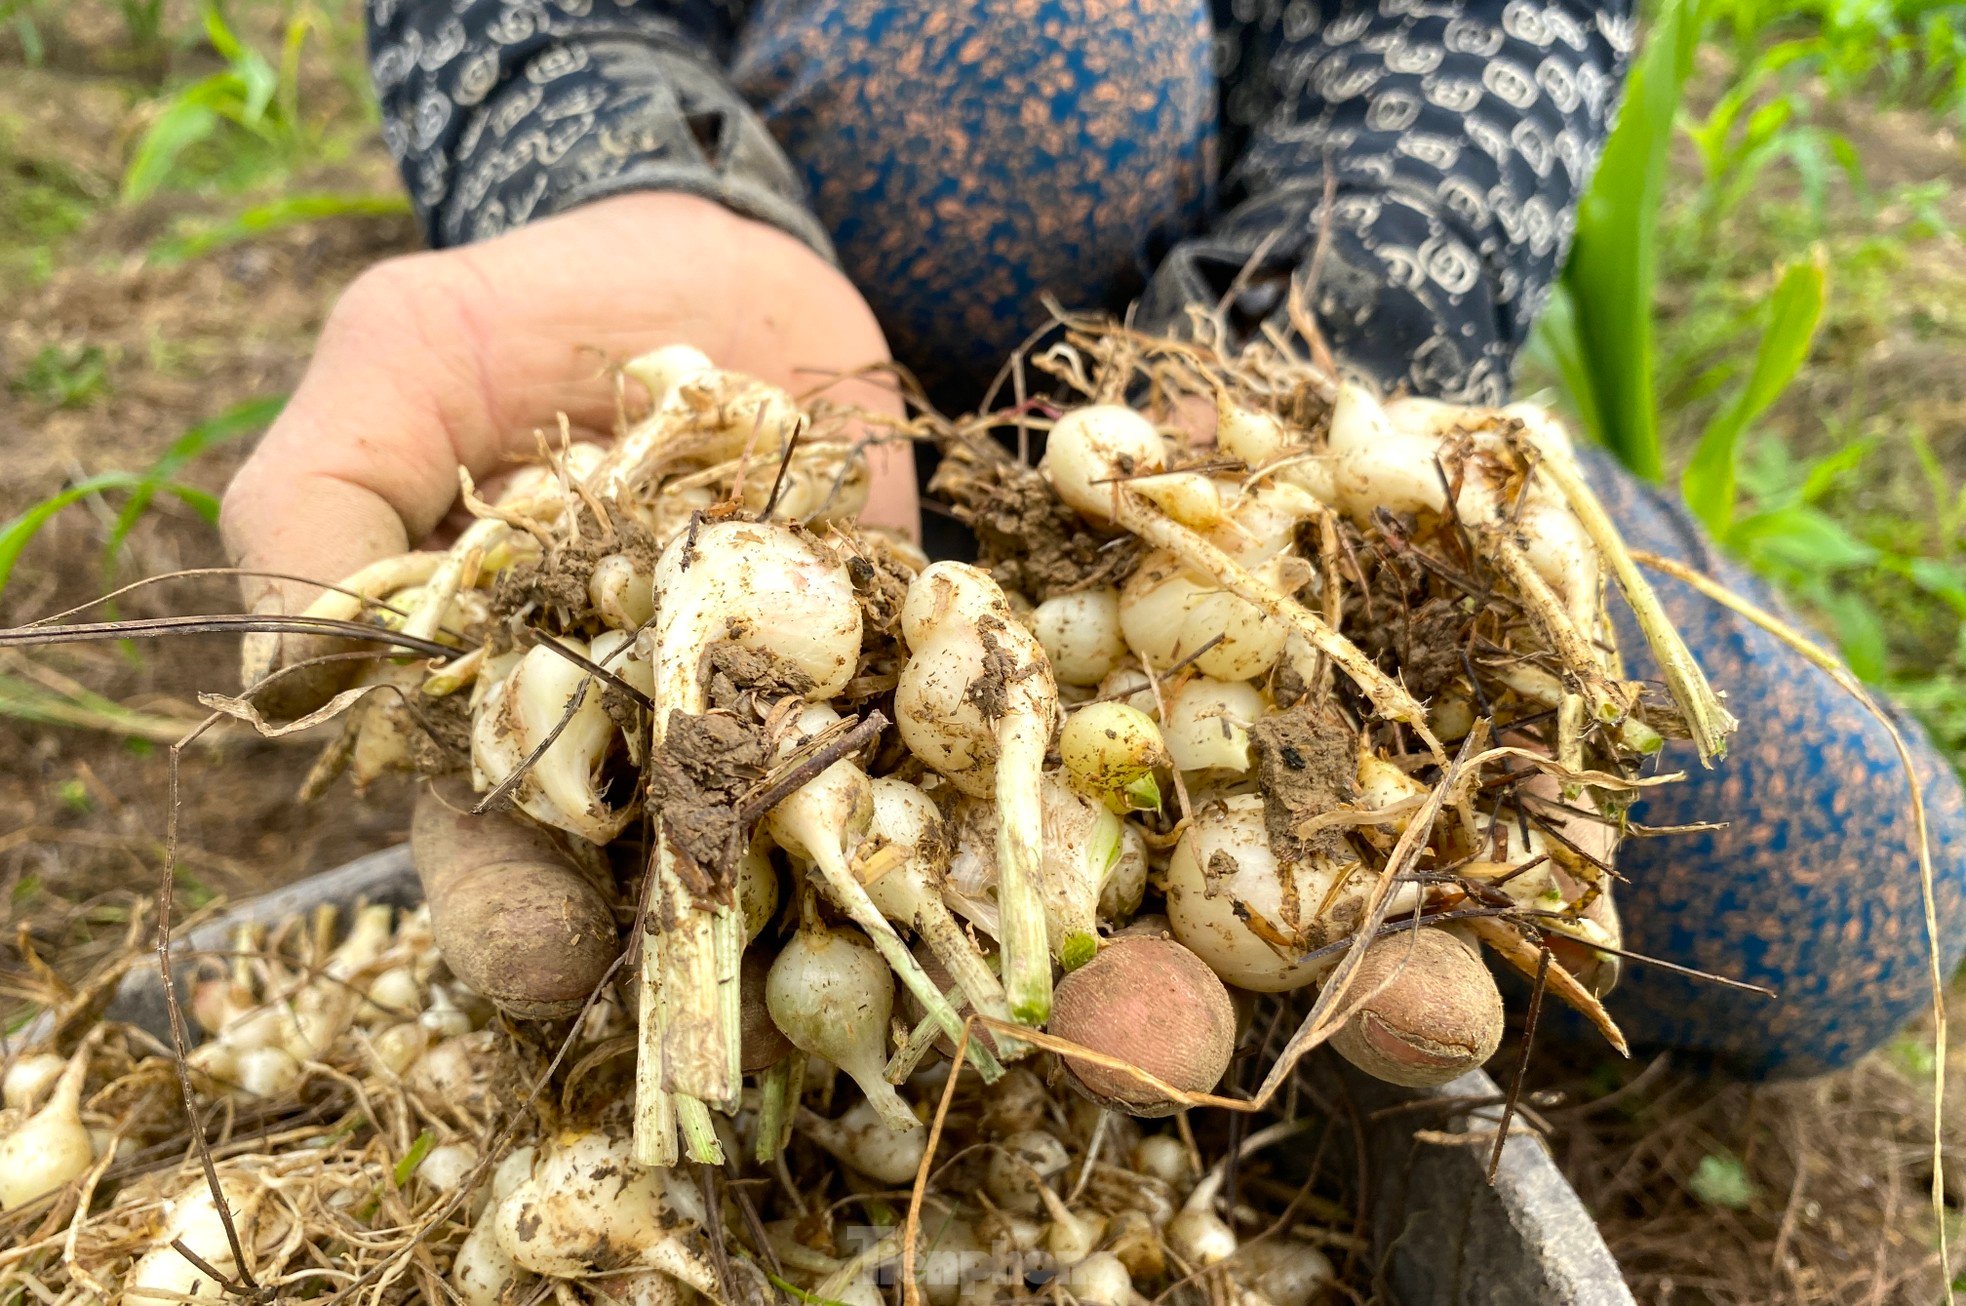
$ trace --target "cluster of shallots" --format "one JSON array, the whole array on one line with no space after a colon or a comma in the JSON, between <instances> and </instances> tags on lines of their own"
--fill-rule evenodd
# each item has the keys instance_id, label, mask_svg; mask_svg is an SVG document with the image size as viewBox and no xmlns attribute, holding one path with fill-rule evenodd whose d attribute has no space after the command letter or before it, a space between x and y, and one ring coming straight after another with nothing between
<instances>
[{"instance_id":1,"label":"cluster of shallots","mask_svg":"<svg viewBox=\"0 0 1966 1306\"><path fill-rule=\"evenodd\" d=\"M1608 857L1642 760L1670 732L1717 752L1732 724L1659 612L1547 414L1378 399L1310 373L1262 378L1189 363L1187 397L1213 394L1215 421L1199 435L1110 400L1052 410L1043 460L962 482L962 468L1007 454L942 432L959 516L1023 511L1032 531L986 544L981 566L935 561L853 524L867 474L853 445L805 434L810 417L783 393L674 346L626 365L653 403L609 448L566 446L487 504L450 550L378 563L320 601L323 615L383 607L382 625L461 650L439 664L384 671L402 692L370 697L337 758L401 757L410 728L463 709L453 760L481 797L589 847L631 853L637 1043L633 1157L646 1166L723 1157L719 1128L755 1089L770 1119L789 1119L802 1057L850 1074L876 1117L903 1131L915 1117L898 1091L932 1047L955 1045L988 1082L1040 1045L1062 1050L1076 1086L1101 1102L1150 1116L1198 1101L1224 1074L1233 1040L1233 990L1276 993L1327 985L1312 1031L1366 1071L1405 1084L1442 1083L1482 1063L1499 1044L1504 1010L1480 943L1616 1033L1596 999L1617 969ZM1624 677L1606 616L1607 575L1626 591L1661 662L1671 701ZM440 938L448 914L524 892L523 857L505 885L476 874L465 909L425 870ZM1126 393L1138 359L1087 385L1088 398ZM606 902L573 935L617 945ZM1031 565L1046 552L1100 560L1077 572ZM520 993L493 994L515 1014L559 1012Z\"/></svg>"},{"instance_id":2,"label":"cluster of shallots","mask_svg":"<svg viewBox=\"0 0 1966 1306\"><path fill-rule=\"evenodd\" d=\"M472 1306L544 1301L665 1305L771 1302L774 1283L820 1300L875 1306L906 1273L930 1306L987 1306L1061 1288L1086 1306L1135 1306L1145 1298L1303 1306L1322 1299L1337 1274L1328 1251L1357 1252L1337 1185L1300 1165L1272 1168L1273 1145L1306 1132L1312 1122L1264 1123L1238 1140L1182 1126L1150 1130L1016 1066L990 1087L937 1058L887 1094L892 1109L849 1091L831 1063L805 1058L779 1111L755 1088L714 1126L727 1166L644 1168L631 1155L632 1017L616 994L603 995L553 1043L534 1044L458 981L433 946L426 913L358 905L336 943L334 912L236 934L226 954L199 960L184 995L191 1019L191 1096L215 1163L209 1180L184 1132L175 1055L137 1028L95 1024L67 1057L27 1048L4 1067L7 1114L0 1123L0 1284L32 1284L44 1302L222 1302L257 1287L289 1299L360 1286L373 1301L458 1299ZM911 1223L897 1218L922 1166L939 1106L939 1146Z\"/></svg>"},{"instance_id":3,"label":"cluster of shallots","mask_svg":"<svg viewBox=\"0 0 1966 1306\"><path fill-rule=\"evenodd\" d=\"M432 943L427 914L364 905L343 923L331 908L268 930L242 925L224 955L200 957L178 995L194 1040L183 1065L213 1153L220 1201L187 1145L176 1056L153 1035L120 1024L91 1026L65 1059L48 1047L22 1050L7 1063L0 1140L0 1282L38 1282L44 1301L226 1301L244 1275L273 1279L310 1263L305 1249L333 1250L352 1264L388 1252L390 1231L482 1179L481 1157L519 1079L511 1039L488 1024L494 1008L448 974Z\"/></svg>"}]
</instances>

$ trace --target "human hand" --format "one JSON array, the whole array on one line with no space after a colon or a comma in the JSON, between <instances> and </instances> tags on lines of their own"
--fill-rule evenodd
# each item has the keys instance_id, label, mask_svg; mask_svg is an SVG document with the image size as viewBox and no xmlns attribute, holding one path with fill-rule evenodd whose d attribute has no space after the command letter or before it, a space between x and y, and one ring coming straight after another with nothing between
<instances>
[{"instance_id":1,"label":"human hand","mask_svg":"<svg viewBox=\"0 0 1966 1306\"><path fill-rule=\"evenodd\" d=\"M291 402L228 488L220 525L236 565L334 583L371 561L403 552L436 530L456 500L460 465L482 482L534 447L534 430L554 428L563 412L577 435L606 436L615 419L615 392L602 362L678 341L693 344L719 364L804 394L818 389L835 402L898 414L896 394L876 378L831 379L890 357L866 302L837 269L789 235L695 196L648 192L599 201L477 245L400 257L377 264L348 288L329 316L310 366ZM918 527L912 455L906 447L874 447L872 493L863 521L915 533ZM277 715L323 702L346 663L285 679L262 705ZM300 612L320 593L320 585L246 577L246 600L255 612ZM289 635L276 662L284 665L328 649Z\"/></svg>"},{"instance_id":2,"label":"human hand","mask_svg":"<svg viewBox=\"0 0 1966 1306\"><path fill-rule=\"evenodd\" d=\"M534 448L534 429L554 429L563 412L578 436L603 437L614 427L616 396L603 362L686 341L719 363L802 394L823 387L833 376L888 359L886 344L867 304L839 272L794 238L691 195L637 194L595 203L478 245L388 260L356 280L332 311L298 392L226 492L222 524L227 548L239 566L331 582L425 540L454 508L460 466L482 483ZM468 785L445 781L420 797L411 842L440 943L462 979L515 1016L568 1015L604 975L620 947L605 890L544 832L501 812L474 818ZM863 521L917 531L913 459L906 447L875 447L871 499ZM294 715L324 702L350 667L343 661L281 678L259 702L273 715ZM320 591L319 585L245 577L246 600L257 612L300 612ZM854 378L826 387L829 400L898 414L899 400L877 380ZM285 637L275 662L290 664L333 649L328 641Z\"/></svg>"}]
</instances>

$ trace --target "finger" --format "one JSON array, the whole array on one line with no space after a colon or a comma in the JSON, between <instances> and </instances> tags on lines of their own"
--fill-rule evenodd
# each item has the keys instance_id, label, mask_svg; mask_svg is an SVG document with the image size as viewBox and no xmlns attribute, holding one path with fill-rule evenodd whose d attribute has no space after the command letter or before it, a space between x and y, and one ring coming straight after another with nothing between
<instances>
[{"instance_id":1,"label":"finger","mask_svg":"<svg viewBox=\"0 0 1966 1306\"><path fill-rule=\"evenodd\" d=\"M429 905L434 938L448 965L465 984L517 1018L554 1019L574 1015L602 980L621 948L607 897L547 831L507 813L469 814L476 797L461 777L435 782L418 798L411 831L411 853Z\"/></svg>"},{"instance_id":2,"label":"finger","mask_svg":"<svg viewBox=\"0 0 1966 1306\"><path fill-rule=\"evenodd\" d=\"M867 451L870 472L869 497L859 519L863 525L900 531L911 541L919 543L921 538L920 505L914 452L911 443L871 445Z\"/></svg>"},{"instance_id":3,"label":"finger","mask_svg":"<svg viewBox=\"0 0 1966 1306\"><path fill-rule=\"evenodd\" d=\"M460 446L484 445L485 401L469 380L478 368L471 337L443 319L468 310L451 300L451 279L434 260L410 259L379 265L348 289L329 318L308 371L284 411L227 488L220 524L228 552L239 567L307 578L315 583L248 576L241 580L247 604L255 613L298 613L320 595L322 585L339 582L372 561L404 552L431 527L455 495ZM345 661L284 677L260 705L279 716L308 710L339 688L357 668ZM336 649L340 642L313 636L250 636L245 652L247 679Z\"/></svg>"}]
</instances>

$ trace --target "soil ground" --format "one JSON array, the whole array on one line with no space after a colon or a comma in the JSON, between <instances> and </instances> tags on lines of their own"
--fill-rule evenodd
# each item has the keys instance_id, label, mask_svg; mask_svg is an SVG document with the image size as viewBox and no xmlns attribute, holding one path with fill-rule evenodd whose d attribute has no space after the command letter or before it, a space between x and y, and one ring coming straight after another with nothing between
<instances>
[{"instance_id":1,"label":"soil ground","mask_svg":"<svg viewBox=\"0 0 1966 1306\"><path fill-rule=\"evenodd\" d=\"M187 215L236 212L246 201L220 186L168 189L132 208L115 201L135 133L155 110L158 61L180 73L215 69L211 54L180 47L132 59L110 6L39 6L44 52L32 67L17 36L0 36L0 439L0 522L94 473L145 468L187 429L243 401L290 390L336 291L371 261L416 246L407 218L345 218L284 229L169 267L146 257ZM1931 1044L1916 1030L1851 1073L1815 1083L1756 1089L1702 1080L1668 1065L1539 1064L1533 1101L1554 1128L1553 1144L1646 1303L1932 1303L1941 1293L1928 1200L1930 1113L1920 1096ZM69 974L129 940L155 892L169 829L168 749L123 729L37 725L7 708L14 685L75 682L152 718L151 735L197 717L196 691L232 689L235 646L228 636L204 636L130 646L73 646L0 656L0 995L29 948ZM1919 244L1915 263L1874 245L1878 230L1925 217L1888 211L1830 239L1843 278L1824 343L1774 425L1802 451L1825 438L1827 412L1865 423L1915 420L1953 467L1966 466L1966 251L1956 237ZM232 728L186 753L178 825L180 906L250 893L399 840L407 826L407 792L383 786L357 804L340 788L310 807L293 797L320 738L268 744ZM173 499L144 515L108 577L101 553L118 502L89 499L57 515L22 555L0 602L0 623L17 625L95 598L111 582L224 563L210 525ZM393 193L393 172L364 125L354 7L336 4L322 38L334 58L304 65L300 100L325 140L353 143L298 160L260 189ZM1956 229L1966 197L1960 148L1923 115L1879 113L1844 122L1881 178L1938 182L1941 216ZM121 602L123 616L236 610L231 581L207 576L140 591ZM239 441L192 462L182 479L216 493L244 453ZM1757 283L1745 272L1719 290L1674 289L1670 310L1691 316L1710 292L1752 298ZM1859 489L1885 510L1922 493L1912 478L1879 476ZM1743 268L1783 234L1765 223L1741 230ZM1966 1148L1953 1139L1953 1203L1966 1194Z\"/></svg>"}]
</instances>

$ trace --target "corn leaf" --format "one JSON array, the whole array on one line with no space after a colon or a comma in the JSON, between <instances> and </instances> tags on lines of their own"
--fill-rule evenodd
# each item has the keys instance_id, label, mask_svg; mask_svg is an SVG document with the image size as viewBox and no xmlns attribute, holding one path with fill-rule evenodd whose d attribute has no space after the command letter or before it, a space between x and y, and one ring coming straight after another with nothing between
<instances>
[{"instance_id":1,"label":"corn leaf","mask_svg":"<svg viewBox=\"0 0 1966 1306\"><path fill-rule=\"evenodd\" d=\"M1567 288L1560 282L1553 285L1529 348L1542 357L1559 375L1585 432L1599 443L1607 442L1603 418L1597 407L1590 369L1578 333L1575 311Z\"/></svg>"},{"instance_id":2,"label":"corn leaf","mask_svg":"<svg viewBox=\"0 0 1966 1306\"><path fill-rule=\"evenodd\" d=\"M1879 683L1888 669L1888 649L1880 616L1874 607L1863 595L1822 585L1820 593L1803 593L1802 598L1825 614L1836 636L1840 655L1854 675L1868 683Z\"/></svg>"},{"instance_id":3,"label":"corn leaf","mask_svg":"<svg viewBox=\"0 0 1966 1306\"><path fill-rule=\"evenodd\" d=\"M347 194L328 192L289 196L249 208L226 220L159 243L149 250L149 262L160 265L172 265L271 231L319 220L342 217L394 216L411 212L407 198L400 195Z\"/></svg>"},{"instance_id":4,"label":"corn leaf","mask_svg":"<svg viewBox=\"0 0 1966 1306\"><path fill-rule=\"evenodd\" d=\"M4 593L20 554L45 525L64 509L90 496L112 491L132 489L145 483L144 475L125 472L110 472L86 479L40 501L0 527L0 593ZM218 504L211 494L193 487L166 482L156 489L185 501L209 519L215 518Z\"/></svg>"},{"instance_id":5,"label":"corn leaf","mask_svg":"<svg viewBox=\"0 0 1966 1306\"><path fill-rule=\"evenodd\" d=\"M1618 124L1608 141L1591 188L1580 206L1574 243L1564 275L1574 313L1577 353L1587 377L1576 397L1580 409L1589 404L1600 415L1605 443L1628 468L1653 481L1663 476L1655 386L1657 364L1652 305L1657 263L1657 214L1681 96L1704 20L1699 0L1665 0L1631 74Z\"/></svg>"},{"instance_id":6,"label":"corn leaf","mask_svg":"<svg viewBox=\"0 0 1966 1306\"><path fill-rule=\"evenodd\" d=\"M129 534L158 493L166 487L179 469L211 448L264 428L278 415L285 403L284 395L251 399L184 432L142 475L116 519L104 547L103 568L106 575L111 571ZM210 523L216 522L217 503L209 496L195 491L193 496L178 495Z\"/></svg>"},{"instance_id":7,"label":"corn leaf","mask_svg":"<svg viewBox=\"0 0 1966 1306\"><path fill-rule=\"evenodd\" d=\"M207 102L207 96L182 94L170 102L146 130L138 144L123 178L122 199L124 203L137 203L156 191L170 175L171 169L183 151L211 136L220 123L220 113Z\"/></svg>"},{"instance_id":8,"label":"corn leaf","mask_svg":"<svg viewBox=\"0 0 1966 1306\"><path fill-rule=\"evenodd\" d=\"M1738 448L1741 435L1786 389L1807 357L1824 308L1826 261L1820 249L1807 261L1791 265L1783 274L1770 300L1768 324L1758 345L1751 370L1743 387L1706 427L1682 477L1681 488L1690 509L1714 536L1725 537L1732 525L1735 507Z\"/></svg>"},{"instance_id":9,"label":"corn leaf","mask_svg":"<svg viewBox=\"0 0 1966 1306\"><path fill-rule=\"evenodd\" d=\"M1880 550L1852 535L1841 523L1814 507L1796 504L1755 513L1736 522L1726 538L1728 546L1749 560L1759 571L1778 566L1803 576L1817 576L1871 566L1880 561Z\"/></svg>"}]
</instances>

